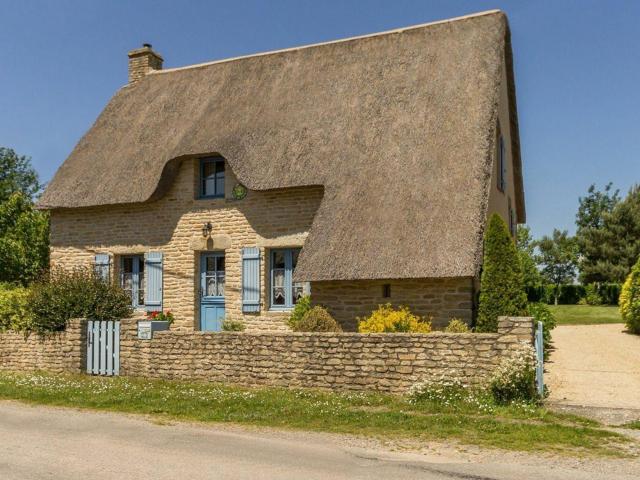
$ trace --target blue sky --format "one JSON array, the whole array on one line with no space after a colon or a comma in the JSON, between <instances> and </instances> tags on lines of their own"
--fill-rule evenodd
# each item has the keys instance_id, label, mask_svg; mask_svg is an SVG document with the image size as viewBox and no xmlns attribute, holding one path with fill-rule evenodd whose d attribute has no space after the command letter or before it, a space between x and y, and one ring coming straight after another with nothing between
<instances>
[{"instance_id":1,"label":"blue sky","mask_svg":"<svg viewBox=\"0 0 640 480\"><path fill-rule=\"evenodd\" d=\"M163 55L168 68L257 52L331 40L498 8L508 13L512 30L528 219L536 237L549 232L555 227L572 229L579 196L584 194L591 182L601 186L610 181L624 192L640 179L640 28L640 2L631 0L519 1L405 0L383 1L144 1L98 0L16 1L0 0L0 144L30 156L44 181L49 180L116 90L127 81L127 51L149 41Z\"/></svg>"}]
</instances>

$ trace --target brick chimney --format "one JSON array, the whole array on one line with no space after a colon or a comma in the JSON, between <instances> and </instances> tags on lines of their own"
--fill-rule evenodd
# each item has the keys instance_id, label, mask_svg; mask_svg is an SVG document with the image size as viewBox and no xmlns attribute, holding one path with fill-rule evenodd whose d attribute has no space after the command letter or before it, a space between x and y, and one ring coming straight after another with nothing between
<instances>
[{"instance_id":1,"label":"brick chimney","mask_svg":"<svg viewBox=\"0 0 640 480\"><path fill-rule=\"evenodd\" d=\"M128 70L128 76L129 84L133 84L140 80L149 72L153 70L161 70L162 68L163 58L157 53L152 50L151 44L145 43L141 48L129 51L128 54L129 59Z\"/></svg>"}]
</instances>

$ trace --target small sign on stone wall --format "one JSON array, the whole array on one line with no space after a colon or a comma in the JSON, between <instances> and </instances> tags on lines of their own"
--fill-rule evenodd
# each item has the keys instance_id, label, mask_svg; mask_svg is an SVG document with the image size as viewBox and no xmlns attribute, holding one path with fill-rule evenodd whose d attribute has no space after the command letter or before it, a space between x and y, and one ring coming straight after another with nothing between
<instances>
[{"instance_id":1,"label":"small sign on stone wall","mask_svg":"<svg viewBox=\"0 0 640 480\"><path fill-rule=\"evenodd\" d=\"M138 338L144 340L152 340L154 331L161 331L169 329L169 323L165 321L138 321Z\"/></svg>"}]
</instances>

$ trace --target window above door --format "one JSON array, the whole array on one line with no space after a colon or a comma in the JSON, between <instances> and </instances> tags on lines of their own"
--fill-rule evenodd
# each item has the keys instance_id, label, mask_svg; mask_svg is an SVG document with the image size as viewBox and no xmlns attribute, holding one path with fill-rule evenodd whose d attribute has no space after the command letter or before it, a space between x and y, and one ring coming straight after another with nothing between
<instances>
[{"instance_id":1,"label":"window above door","mask_svg":"<svg viewBox=\"0 0 640 480\"><path fill-rule=\"evenodd\" d=\"M200 159L199 182L199 198L223 198L225 191L225 159L219 156L214 157L209 157Z\"/></svg>"}]
</instances>

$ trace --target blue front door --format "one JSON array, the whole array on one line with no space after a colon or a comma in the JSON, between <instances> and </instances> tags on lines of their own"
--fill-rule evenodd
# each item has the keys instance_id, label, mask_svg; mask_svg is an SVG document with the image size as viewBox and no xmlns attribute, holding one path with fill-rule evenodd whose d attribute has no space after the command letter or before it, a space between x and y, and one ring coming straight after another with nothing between
<instances>
[{"instance_id":1,"label":"blue front door","mask_svg":"<svg viewBox=\"0 0 640 480\"><path fill-rule=\"evenodd\" d=\"M225 260L224 253L220 252L214 253L203 253L201 257L200 314L200 329L203 331L221 331L225 315L224 295L225 283Z\"/></svg>"}]
</instances>

